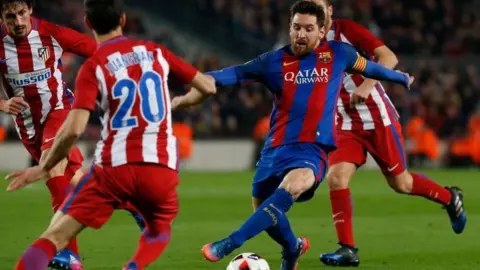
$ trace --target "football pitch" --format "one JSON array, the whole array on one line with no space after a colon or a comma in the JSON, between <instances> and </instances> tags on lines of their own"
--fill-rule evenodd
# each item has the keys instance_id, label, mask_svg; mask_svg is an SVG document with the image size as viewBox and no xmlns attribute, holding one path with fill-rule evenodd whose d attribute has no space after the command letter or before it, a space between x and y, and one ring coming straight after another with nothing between
<instances>
[{"instance_id":1,"label":"football pitch","mask_svg":"<svg viewBox=\"0 0 480 270\"><path fill-rule=\"evenodd\" d=\"M391 190L378 172L361 172L355 176L351 186L354 203L354 225L361 263L359 269L433 269L480 269L480 171L444 170L445 171L425 171L444 185L458 185L464 190L465 206L468 216L468 224L463 234L455 235L452 230L446 212L438 205L420 198L398 195ZM187 269L224 269L233 255L217 263L211 263L202 259L200 248L206 243L226 236L240 225L251 214L250 191L252 173L189 173L181 173L180 198L180 213L173 226L172 242L162 258L149 268L174 270ZM0 248L0 269L11 269L21 253L47 227L51 213L50 199L46 187L38 184L14 193L0 192L1 218L0 227L2 244ZM124 212L117 212L106 226L97 231L88 229L81 234L79 242L85 270L118 269L128 260L135 250L139 231L133 219ZM299 269L326 269L318 260L318 254L336 249L336 237L331 218L328 188L324 182L320 187L313 201L295 205L288 214L296 234L309 237L312 247L301 259ZM265 233L247 242L245 246L235 252L255 252L266 258L272 269L279 269L280 259L280 249ZM6 183L0 180L0 187L5 191Z\"/></svg>"}]
</instances>

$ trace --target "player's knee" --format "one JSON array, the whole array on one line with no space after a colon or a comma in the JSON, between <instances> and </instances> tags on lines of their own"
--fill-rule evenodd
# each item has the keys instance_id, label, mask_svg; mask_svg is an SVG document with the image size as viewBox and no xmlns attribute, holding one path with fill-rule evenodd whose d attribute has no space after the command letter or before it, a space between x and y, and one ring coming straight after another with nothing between
<instances>
[{"instance_id":1,"label":"player's knee","mask_svg":"<svg viewBox=\"0 0 480 270\"><path fill-rule=\"evenodd\" d=\"M410 194L412 190L413 186L413 180L411 176L411 175L406 172L403 172L402 174L395 176L387 177L388 183L390 187L398 193L405 194Z\"/></svg>"},{"instance_id":2,"label":"player's knee","mask_svg":"<svg viewBox=\"0 0 480 270\"><path fill-rule=\"evenodd\" d=\"M302 168L296 169L291 171L287 174L282 182L279 187L284 189L292 195L296 200L302 194L308 190L313 186L315 182L315 178L314 174L312 170L308 168Z\"/></svg>"},{"instance_id":3,"label":"player's knee","mask_svg":"<svg viewBox=\"0 0 480 270\"><path fill-rule=\"evenodd\" d=\"M344 189L348 188L349 183L351 178L356 170L356 165L351 163L343 162L334 165L330 168L327 174L327 180L330 190L335 190Z\"/></svg>"},{"instance_id":4,"label":"player's knee","mask_svg":"<svg viewBox=\"0 0 480 270\"><path fill-rule=\"evenodd\" d=\"M346 174L342 173L342 171L332 171L327 174L327 180L330 190L335 190L348 188L349 180L350 180Z\"/></svg>"}]
</instances>

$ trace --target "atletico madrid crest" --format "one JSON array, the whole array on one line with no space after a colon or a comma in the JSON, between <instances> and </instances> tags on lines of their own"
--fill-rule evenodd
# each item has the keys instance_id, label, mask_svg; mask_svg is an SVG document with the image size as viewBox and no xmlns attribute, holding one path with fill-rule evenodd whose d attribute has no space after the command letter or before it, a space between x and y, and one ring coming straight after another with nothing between
<instances>
[{"instance_id":1,"label":"atletico madrid crest","mask_svg":"<svg viewBox=\"0 0 480 270\"><path fill-rule=\"evenodd\" d=\"M330 62L332 61L332 57L330 52L319 52L319 56L318 58L321 63L325 63L325 64Z\"/></svg>"},{"instance_id":2,"label":"atletico madrid crest","mask_svg":"<svg viewBox=\"0 0 480 270\"><path fill-rule=\"evenodd\" d=\"M45 62L50 58L50 51L48 47L43 47L38 49L38 57Z\"/></svg>"}]
</instances>

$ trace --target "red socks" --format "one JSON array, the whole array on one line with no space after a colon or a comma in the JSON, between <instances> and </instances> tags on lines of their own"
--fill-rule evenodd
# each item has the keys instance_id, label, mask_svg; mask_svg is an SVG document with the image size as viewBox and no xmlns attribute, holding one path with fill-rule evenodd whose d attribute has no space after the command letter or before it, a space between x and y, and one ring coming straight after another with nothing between
<instances>
[{"instance_id":1,"label":"red socks","mask_svg":"<svg viewBox=\"0 0 480 270\"><path fill-rule=\"evenodd\" d=\"M52 200L51 200L53 211L57 212L61 206L68 195L71 189L70 180L67 176L58 176L48 180L46 184L50 192ZM79 255L77 240L77 238L73 238L69 244L66 248L68 249L77 255Z\"/></svg>"},{"instance_id":2,"label":"red socks","mask_svg":"<svg viewBox=\"0 0 480 270\"><path fill-rule=\"evenodd\" d=\"M330 193L331 206L332 210L334 224L340 244L355 247L355 244L353 235L352 216L353 216L352 203L350 196L350 191L347 187L347 189L335 190L331 190Z\"/></svg>"},{"instance_id":3,"label":"red socks","mask_svg":"<svg viewBox=\"0 0 480 270\"><path fill-rule=\"evenodd\" d=\"M348 189L332 190L330 192L331 206L332 209L333 219L339 242L344 245L355 247L355 241L354 243L352 220L353 211L352 202L350 196L350 190ZM441 186L425 176L417 173L412 173L413 181L413 185L411 195L421 196L433 201L441 203L445 205L449 204L451 200L451 194L449 190Z\"/></svg>"},{"instance_id":4,"label":"red socks","mask_svg":"<svg viewBox=\"0 0 480 270\"><path fill-rule=\"evenodd\" d=\"M421 196L430 200L435 201L441 203L445 205L449 204L451 200L451 194L449 190L441 186L422 174L415 173L411 173L413 180L413 185L411 195Z\"/></svg>"},{"instance_id":5,"label":"red socks","mask_svg":"<svg viewBox=\"0 0 480 270\"><path fill-rule=\"evenodd\" d=\"M136 263L138 265L139 269L143 269L155 261L163 252L167 246L170 240L171 231L170 224L166 224L166 226L156 235L150 235L146 228L141 236L138 247L136 253L131 261Z\"/></svg>"},{"instance_id":6,"label":"red socks","mask_svg":"<svg viewBox=\"0 0 480 270\"><path fill-rule=\"evenodd\" d=\"M56 247L49 239L40 238L33 243L24 253L21 258L17 263L14 270L45 270L51 260L57 252Z\"/></svg>"}]
</instances>

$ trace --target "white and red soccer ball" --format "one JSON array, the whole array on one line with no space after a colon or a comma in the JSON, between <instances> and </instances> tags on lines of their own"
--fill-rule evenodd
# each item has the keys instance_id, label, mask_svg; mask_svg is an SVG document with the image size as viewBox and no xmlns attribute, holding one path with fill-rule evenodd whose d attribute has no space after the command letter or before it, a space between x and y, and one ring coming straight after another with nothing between
<instances>
[{"instance_id":1,"label":"white and red soccer ball","mask_svg":"<svg viewBox=\"0 0 480 270\"><path fill-rule=\"evenodd\" d=\"M270 270L270 268L266 260L261 257L260 255L253 253L243 253L234 257L228 265L226 270Z\"/></svg>"}]
</instances>

